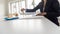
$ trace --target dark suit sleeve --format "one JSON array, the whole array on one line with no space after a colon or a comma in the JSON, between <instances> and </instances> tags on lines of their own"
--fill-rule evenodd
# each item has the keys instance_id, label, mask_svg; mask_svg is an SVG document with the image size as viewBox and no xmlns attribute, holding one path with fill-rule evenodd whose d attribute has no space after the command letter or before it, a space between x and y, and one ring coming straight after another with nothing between
<instances>
[{"instance_id":1,"label":"dark suit sleeve","mask_svg":"<svg viewBox=\"0 0 60 34\"><path fill-rule=\"evenodd\" d=\"M26 12L34 12L38 9L40 8L41 3L39 3L35 8L31 9L26 9Z\"/></svg>"},{"instance_id":2,"label":"dark suit sleeve","mask_svg":"<svg viewBox=\"0 0 60 34\"><path fill-rule=\"evenodd\" d=\"M46 15L55 16L53 17L58 17L59 15L59 4L58 0L54 0L52 3L52 7L54 11L46 13L48 14Z\"/></svg>"},{"instance_id":3,"label":"dark suit sleeve","mask_svg":"<svg viewBox=\"0 0 60 34\"><path fill-rule=\"evenodd\" d=\"M59 8L59 4L58 0L54 0L53 3L53 9L58 12Z\"/></svg>"}]
</instances>

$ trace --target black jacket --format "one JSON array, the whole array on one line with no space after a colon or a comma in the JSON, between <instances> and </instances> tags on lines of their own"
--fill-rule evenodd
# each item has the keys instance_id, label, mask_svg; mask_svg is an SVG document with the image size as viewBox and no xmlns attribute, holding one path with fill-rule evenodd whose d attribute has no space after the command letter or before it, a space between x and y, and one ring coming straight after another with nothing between
<instances>
[{"instance_id":1,"label":"black jacket","mask_svg":"<svg viewBox=\"0 0 60 34\"><path fill-rule=\"evenodd\" d=\"M58 0L47 0L47 2L45 8L45 12L48 14L46 16L58 17L59 15L59 4ZM42 13L44 3L42 2L40 3L33 9L27 9L26 13L27 12L34 12L38 9L40 9Z\"/></svg>"}]
</instances>

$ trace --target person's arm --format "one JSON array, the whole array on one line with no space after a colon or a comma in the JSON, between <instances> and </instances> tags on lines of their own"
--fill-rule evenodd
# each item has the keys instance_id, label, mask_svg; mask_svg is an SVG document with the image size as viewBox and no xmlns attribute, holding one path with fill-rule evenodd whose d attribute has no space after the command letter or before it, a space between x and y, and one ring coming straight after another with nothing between
<instances>
[{"instance_id":1,"label":"person's arm","mask_svg":"<svg viewBox=\"0 0 60 34\"><path fill-rule=\"evenodd\" d=\"M35 8L31 9L26 9L26 12L34 12L41 7L41 3L43 2L40 2Z\"/></svg>"},{"instance_id":2,"label":"person's arm","mask_svg":"<svg viewBox=\"0 0 60 34\"><path fill-rule=\"evenodd\" d=\"M59 16L59 4L58 0L54 0L52 3L52 7L55 12L48 12L47 15L55 16L55 17Z\"/></svg>"}]
</instances>

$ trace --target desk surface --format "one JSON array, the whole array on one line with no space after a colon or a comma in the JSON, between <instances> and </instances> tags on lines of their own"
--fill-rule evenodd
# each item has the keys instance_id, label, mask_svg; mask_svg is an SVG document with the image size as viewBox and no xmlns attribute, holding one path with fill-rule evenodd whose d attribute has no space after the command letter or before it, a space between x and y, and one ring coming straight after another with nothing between
<instances>
[{"instance_id":1,"label":"desk surface","mask_svg":"<svg viewBox=\"0 0 60 34\"><path fill-rule=\"evenodd\" d=\"M39 18L35 17L35 18L30 19L28 18L29 19L22 18L24 19L19 19L11 21L0 21L0 34L60 34L60 27L59 27L44 17ZM36 18L38 19L35 19Z\"/></svg>"}]
</instances>

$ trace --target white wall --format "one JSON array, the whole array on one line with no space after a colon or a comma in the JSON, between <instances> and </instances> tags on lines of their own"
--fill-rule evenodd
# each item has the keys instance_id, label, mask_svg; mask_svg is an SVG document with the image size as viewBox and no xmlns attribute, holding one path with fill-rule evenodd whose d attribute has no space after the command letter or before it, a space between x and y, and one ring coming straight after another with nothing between
<instances>
[{"instance_id":1,"label":"white wall","mask_svg":"<svg viewBox=\"0 0 60 34\"><path fill-rule=\"evenodd\" d=\"M0 0L0 18L6 16L8 11L8 7L7 0Z\"/></svg>"},{"instance_id":2,"label":"white wall","mask_svg":"<svg viewBox=\"0 0 60 34\"><path fill-rule=\"evenodd\" d=\"M4 1L2 0L0 0L0 17L4 16L5 12Z\"/></svg>"}]
</instances>

